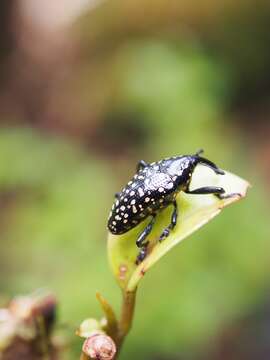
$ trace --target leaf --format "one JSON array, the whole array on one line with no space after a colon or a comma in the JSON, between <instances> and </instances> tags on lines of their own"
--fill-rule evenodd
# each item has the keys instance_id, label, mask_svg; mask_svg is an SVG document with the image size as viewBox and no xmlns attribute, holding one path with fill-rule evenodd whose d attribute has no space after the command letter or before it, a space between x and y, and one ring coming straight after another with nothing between
<instances>
[{"instance_id":1,"label":"leaf","mask_svg":"<svg viewBox=\"0 0 270 360\"><path fill-rule=\"evenodd\" d=\"M149 249L149 253L143 262L138 266L134 263L138 254L138 249L135 242L138 236L150 220L147 219L130 231L122 235L113 235L109 232L108 239L108 254L111 267L115 277L121 288L127 291L134 291L138 285L139 282L148 270L172 248L220 213L223 208L237 201L246 195L249 183L237 176L228 172L223 175L218 175L214 173L209 169L203 166L199 165L194 172L192 179L192 183L191 190L197 188L204 186L220 186L224 188L227 194L236 193L241 195L221 200L213 195L197 195L187 194L180 192L176 199L178 204L179 214L177 225L168 237L162 242L158 241L159 237L163 230L169 223L172 210L171 205L158 214L156 222L153 229L148 238L150 240Z\"/></svg>"},{"instance_id":2,"label":"leaf","mask_svg":"<svg viewBox=\"0 0 270 360\"><path fill-rule=\"evenodd\" d=\"M96 297L100 304L104 313L105 317L105 323L102 327L102 329L106 330L106 333L109 335L114 334L117 330L117 319L113 309L106 299L98 292L96 293Z\"/></svg>"}]
</instances>

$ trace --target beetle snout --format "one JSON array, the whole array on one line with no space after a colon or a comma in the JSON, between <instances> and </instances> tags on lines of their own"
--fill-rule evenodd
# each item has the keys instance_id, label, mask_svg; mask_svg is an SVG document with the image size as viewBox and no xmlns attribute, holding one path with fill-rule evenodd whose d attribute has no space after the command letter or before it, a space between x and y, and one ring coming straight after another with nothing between
<instances>
[{"instance_id":1,"label":"beetle snout","mask_svg":"<svg viewBox=\"0 0 270 360\"><path fill-rule=\"evenodd\" d=\"M218 168L216 169L215 170L216 174L223 175L225 175L225 172L222 170Z\"/></svg>"},{"instance_id":2,"label":"beetle snout","mask_svg":"<svg viewBox=\"0 0 270 360\"><path fill-rule=\"evenodd\" d=\"M216 164L209 160L205 158L198 156L195 157L195 162L203 165L207 166L213 170L216 174L223 175L225 174L225 172L219 168Z\"/></svg>"}]
</instances>

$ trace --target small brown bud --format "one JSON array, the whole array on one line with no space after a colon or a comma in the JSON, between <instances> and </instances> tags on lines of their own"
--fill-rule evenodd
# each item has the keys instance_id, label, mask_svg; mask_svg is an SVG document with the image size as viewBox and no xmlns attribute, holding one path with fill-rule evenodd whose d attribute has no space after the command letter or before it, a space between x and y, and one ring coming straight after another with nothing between
<instances>
[{"instance_id":1,"label":"small brown bud","mask_svg":"<svg viewBox=\"0 0 270 360\"><path fill-rule=\"evenodd\" d=\"M104 360L112 360L114 357L116 353L116 347L114 341L108 336L103 333L98 333L93 335L86 339L83 345L83 352L91 358L93 359Z\"/></svg>"}]
</instances>

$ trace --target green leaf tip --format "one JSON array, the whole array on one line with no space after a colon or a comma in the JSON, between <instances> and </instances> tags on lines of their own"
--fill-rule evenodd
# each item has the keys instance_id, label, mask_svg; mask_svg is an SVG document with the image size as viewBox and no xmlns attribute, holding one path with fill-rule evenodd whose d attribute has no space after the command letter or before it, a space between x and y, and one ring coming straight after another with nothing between
<instances>
[{"instance_id":1,"label":"green leaf tip","mask_svg":"<svg viewBox=\"0 0 270 360\"><path fill-rule=\"evenodd\" d=\"M179 215L177 225L168 237L164 241L160 242L158 240L162 231L169 223L172 210L171 205L157 215L157 220L153 229L148 239L150 242L147 256L143 262L137 266L135 262L138 252L136 245L136 239L149 221L147 219L130 231L122 235L114 235L109 232L108 239L108 254L111 267L115 277L121 288L126 291L134 291L147 271L172 248L201 227L221 212L222 209L246 196L249 183L241 178L229 172L225 172L225 175L217 175L208 168L198 165L193 175L191 189L209 185L220 186L224 188L227 194L235 193L240 195L221 200L213 195L197 195L187 194L180 192L176 199L179 210Z\"/></svg>"},{"instance_id":2,"label":"green leaf tip","mask_svg":"<svg viewBox=\"0 0 270 360\"><path fill-rule=\"evenodd\" d=\"M96 296L96 297L104 313L105 317L105 318L101 320L102 325L102 329L105 330L106 333L110 335L115 333L117 330L117 319L113 309L107 300L98 292L97 291Z\"/></svg>"}]
</instances>

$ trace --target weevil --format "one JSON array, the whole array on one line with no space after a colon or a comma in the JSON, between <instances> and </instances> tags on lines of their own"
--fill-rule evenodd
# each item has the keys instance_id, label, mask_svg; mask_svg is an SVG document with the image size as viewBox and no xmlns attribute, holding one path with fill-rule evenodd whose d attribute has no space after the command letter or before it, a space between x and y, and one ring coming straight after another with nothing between
<instances>
[{"instance_id":1,"label":"weevil","mask_svg":"<svg viewBox=\"0 0 270 360\"><path fill-rule=\"evenodd\" d=\"M170 222L160 235L159 240L162 241L169 235L176 225L179 214L176 197L181 190L188 194L212 194L221 199L239 195L234 193L225 195L225 191L222 187L210 186L204 186L190 191L191 178L197 164L201 164L211 168L217 175L224 175L225 173L211 161L200 156L204 150L200 150L193 155L185 155L166 158L149 164L142 160L138 163L135 175L121 191L115 195L115 200L112 206L108 221L108 228L111 233L117 235L123 234L127 232L149 217L151 219L136 240L136 245L140 250L136 262L138 264L146 258L148 242L147 238L153 228L157 214L171 204L173 208Z\"/></svg>"}]
</instances>

